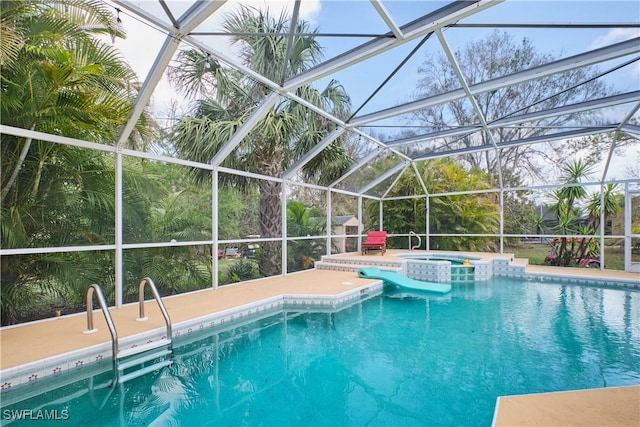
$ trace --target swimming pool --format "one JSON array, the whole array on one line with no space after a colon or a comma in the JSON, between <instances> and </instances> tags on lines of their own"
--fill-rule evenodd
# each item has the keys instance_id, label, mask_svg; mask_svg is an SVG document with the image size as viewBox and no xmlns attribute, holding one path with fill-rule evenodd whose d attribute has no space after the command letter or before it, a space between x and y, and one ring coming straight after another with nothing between
<instances>
[{"instance_id":1,"label":"swimming pool","mask_svg":"<svg viewBox=\"0 0 640 427\"><path fill-rule=\"evenodd\" d=\"M51 381L68 384L39 395L28 385L2 395L14 403L3 407L2 424L8 424L7 411L44 411L65 418L64 425L426 425L490 425L497 397L503 395L640 384L640 291L602 288L562 283L510 280L498 277L489 281L454 285L453 291L446 297L409 293L386 286L384 293L337 311L318 312L316 308L272 312L266 317L176 339L174 366L132 381L115 390L104 386L112 378L109 371L87 378L60 377ZM22 392L26 399L16 398Z\"/></svg>"}]
</instances>

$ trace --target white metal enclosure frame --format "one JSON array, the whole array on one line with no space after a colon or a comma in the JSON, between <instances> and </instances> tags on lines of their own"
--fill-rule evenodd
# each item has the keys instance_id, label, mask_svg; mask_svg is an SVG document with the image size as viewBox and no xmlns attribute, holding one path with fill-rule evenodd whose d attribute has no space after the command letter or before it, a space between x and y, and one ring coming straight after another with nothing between
<instances>
[{"instance_id":1,"label":"white metal enclosure frame","mask_svg":"<svg viewBox=\"0 0 640 427\"><path fill-rule=\"evenodd\" d=\"M115 255L116 307L123 304L123 250L143 247L209 245L215 248L224 243L240 243L243 239L221 240L218 235L219 218L217 211L220 172L282 182L283 237L276 239L282 243L282 274L287 274L287 243L295 238L287 238L286 209L288 185L305 186L324 193L327 201L327 223L331 223L332 197L338 192L358 199L358 218L363 218L363 200L369 199L380 202L379 227L383 227L382 202L399 199L387 195L403 173L414 173L424 192L408 197L425 198L427 202L424 236L433 236L429 229L429 198L466 193L429 194L415 166L421 161L476 152L490 152L499 158L502 149L601 134L623 134L639 143L640 82L635 81L635 89L557 107L524 112L514 111L512 115L495 118L484 117L477 104L477 95L599 64L617 68L636 66L640 60L640 37L636 36L579 52L524 70L470 84L458 62L449 38L450 31L474 28L561 29L569 33L587 28L624 29L640 30L638 16L629 21L601 22L596 18L589 22L515 22L527 16L514 16L511 22L478 22L485 12L504 7L510 1L452 1L415 19L400 23L382 0L371 0L368 5L386 26L386 31L369 35L370 40L331 57L310 69L287 79L283 69L282 81L274 81L242 64L234 55L206 42L207 37L222 33L218 28L211 29L211 18L219 16L234 2L221 1L195 1L177 19L173 11L183 9L170 1L136 2L113 0L115 7L167 35L139 92L129 119L121 128L117 139L111 146L1 125L0 133L110 153L115 156L116 193L115 198L115 243L111 245L73 247L0 249L0 255L85 251L113 251ZM208 164L126 148L127 141L176 54L181 48L196 48L208 53L219 62L262 84L271 91ZM212 239L204 241L154 242L147 244L131 244L123 241L122 209L122 156L142 158L208 170L212 173ZM422 38L438 43L460 83L458 89L356 115L345 121L296 94L296 89L304 85L315 83L389 52L404 49ZM281 98L289 98L333 123L335 129L326 134L320 143L298 159L281 176L273 177L223 167L222 163ZM371 129L376 125L425 108L442 105L463 99L472 106L478 118L475 124L428 131L422 134L382 141ZM364 139L371 148L339 179L325 187L299 181L299 171L326 147L344 134ZM571 129L551 130L544 135L516 140L500 141L494 136L499 130L527 122L588 111L607 112L616 107L616 119L603 123L576 123ZM640 185L640 177L626 180L610 178L610 164L617 144L614 136L599 180L582 184L604 187L606 183L617 183L625 188L625 233L619 236L605 236L602 220L598 239L619 238L625 241L625 269L631 270L631 240L640 236L631 232L631 198ZM400 161L358 189L347 189L341 185L379 155L392 155ZM440 147L411 156L406 153L405 147L420 147L421 143L471 135L485 134L489 143L472 147L456 148ZM503 197L505 192L559 187L560 183L511 188L503 184L502 171L498 168L498 187L488 191L497 194L500 200L500 233L492 236L499 239L502 252L505 237L528 237L527 235L504 235ZM213 286L218 286L218 258L212 256ZM331 252L331 233L328 229L326 235L303 237L326 239L327 254ZM290 1L294 17L299 13L302 0ZM347 27L342 34L331 34L332 37L354 37ZM291 39L297 36L293 31L280 36ZM360 247L362 229L357 241Z\"/></svg>"}]
</instances>

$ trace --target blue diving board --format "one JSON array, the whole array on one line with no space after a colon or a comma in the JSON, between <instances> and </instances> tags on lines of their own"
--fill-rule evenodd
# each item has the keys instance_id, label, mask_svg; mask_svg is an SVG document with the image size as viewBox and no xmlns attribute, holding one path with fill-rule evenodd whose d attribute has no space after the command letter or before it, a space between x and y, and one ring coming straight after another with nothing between
<instances>
[{"instance_id":1,"label":"blue diving board","mask_svg":"<svg viewBox=\"0 0 640 427\"><path fill-rule=\"evenodd\" d=\"M401 287L444 294L450 292L452 288L450 284L422 281L416 280L389 270L382 270L376 267L366 267L358 270L358 276L362 278L375 279L380 279L384 281Z\"/></svg>"}]
</instances>

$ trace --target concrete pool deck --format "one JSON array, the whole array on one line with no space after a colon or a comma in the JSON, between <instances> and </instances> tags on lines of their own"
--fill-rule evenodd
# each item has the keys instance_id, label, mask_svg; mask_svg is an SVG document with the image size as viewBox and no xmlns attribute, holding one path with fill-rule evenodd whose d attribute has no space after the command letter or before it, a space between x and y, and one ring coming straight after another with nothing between
<instances>
[{"instance_id":1,"label":"concrete pool deck","mask_svg":"<svg viewBox=\"0 0 640 427\"><path fill-rule=\"evenodd\" d=\"M531 395L501 397L497 405L493 425L500 426L619 425L640 426L640 384L638 386ZM179 323L236 307L284 295L335 296L379 282L375 280L359 278L356 272L316 269L296 273L163 298L165 305L174 325ZM4 370L99 344L110 343L111 339L102 312L94 311L94 323L99 331L93 334L84 334L87 324L86 312L0 329L0 369ZM130 304L117 309L110 309L120 339L150 330L164 327L164 321L154 301L146 301L144 309L150 320L138 323L138 303ZM526 266L526 271L535 274L551 274L605 279L640 280L640 274L615 271L604 271L582 268L565 268L533 266ZM359 258L363 261L391 260L394 253L408 252L389 250L386 255L373 254L363 255L358 254L338 255ZM490 257L509 257L496 254L469 254L483 259ZM513 260L516 264L523 261Z\"/></svg>"},{"instance_id":2,"label":"concrete pool deck","mask_svg":"<svg viewBox=\"0 0 640 427\"><path fill-rule=\"evenodd\" d=\"M620 426L640 426L640 386L629 386L562 392L546 393L499 397L495 412L493 426L499 427L520 426Z\"/></svg>"}]
</instances>

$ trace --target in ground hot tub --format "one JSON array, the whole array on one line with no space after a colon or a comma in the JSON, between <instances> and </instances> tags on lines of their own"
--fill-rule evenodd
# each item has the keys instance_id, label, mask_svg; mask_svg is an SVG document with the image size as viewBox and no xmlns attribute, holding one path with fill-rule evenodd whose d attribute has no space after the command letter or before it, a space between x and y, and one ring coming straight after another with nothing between
<instances>
[{"instance_id":1,"label":"in ground hot tub","mask_svg":"<svg viewBox=\"0 0 640 427\"><path fill-rule=\"evenodd\" d=\"M406 275L412 279L439 282L466 282L475 281L475 268L472 262L481 259L477 257L472 257L464 255L452 254L408 253L396 255L399 257L407 259L406 266Z\"/></svg>"}]
</instances>

